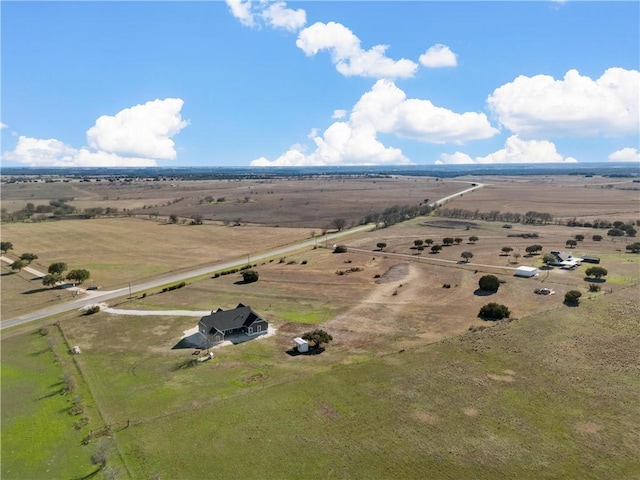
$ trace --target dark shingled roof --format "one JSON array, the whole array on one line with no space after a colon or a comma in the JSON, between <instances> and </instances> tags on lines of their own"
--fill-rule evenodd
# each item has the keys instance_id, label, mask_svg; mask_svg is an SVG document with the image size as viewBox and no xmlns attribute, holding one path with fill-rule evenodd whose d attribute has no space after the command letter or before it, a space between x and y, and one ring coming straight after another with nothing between
<instances>
[{"instance_id":1,"label":"dark shingled roof","mask_svg":"<svg viewBox=\"0 0 640 480\"><path fill-rule=\"evenodd\" d=\"M251 310L251 308L240 303L235 309L225 311L219 308L216 312L213 312L209 315L202 317L199 323L205 327L207 333L214 329L218 330L222 332L240 328L244 326L247 327L251 326L254 322L263 320L256 313Z\"/></svg>"}]
</instances>

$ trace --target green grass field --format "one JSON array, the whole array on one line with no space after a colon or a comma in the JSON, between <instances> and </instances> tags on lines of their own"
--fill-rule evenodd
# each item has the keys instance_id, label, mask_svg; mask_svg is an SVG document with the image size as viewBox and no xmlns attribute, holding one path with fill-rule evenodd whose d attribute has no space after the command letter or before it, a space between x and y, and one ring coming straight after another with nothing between
<instances>
[{"instance_id":1,"label":"green grass field","mask_svg":"<svg viewBox=\"0 0 640 480\"><path fill-rule=\"evenodd\" d=\"M636 450L640 421L638 374L638 308L633 291L628 290L573 308L563 307L534 318L527 318L432 345L347 366L340 365L302 377L294 382L272 382L193 408L186 396L182 413L145 419L117 435L124 454L131 460L136 478L147 478L157 472L168 478L199 478L213 475L223 478L286 478L303 470L306 475L339 478L635 478L640 468ZM213 364L202 368L211 370L211 393L214 397L220 388L213 386L227 374Z\"/></svg>"}]
</instances>

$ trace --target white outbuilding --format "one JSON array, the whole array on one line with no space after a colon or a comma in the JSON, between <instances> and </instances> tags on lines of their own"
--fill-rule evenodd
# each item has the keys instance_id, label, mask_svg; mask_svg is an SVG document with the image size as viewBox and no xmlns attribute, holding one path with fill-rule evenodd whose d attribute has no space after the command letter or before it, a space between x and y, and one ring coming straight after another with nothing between
<instances>
[{"instance_id":1,"label":"white outbuilding","mask_svg":"<svg viewBox=\"0 0 640 480\"><path fill-rule=\"evenodd\" d=\"M519 266L515 271L514 276L523 277L528 278L536 276L538 273L538 269L535 267L523 266Z\"/></svg>"},{"instance_id":2,"label":"white outbuilding","mask_svg":"<svg viewBox=\"0 0 640 480\"><path fill-rule=\"evenodd\" d=\"M300 337L295 337L294 340L298 352L303 353L308 352L309 348L308 342Z\"/></svg>"}]
</instances>

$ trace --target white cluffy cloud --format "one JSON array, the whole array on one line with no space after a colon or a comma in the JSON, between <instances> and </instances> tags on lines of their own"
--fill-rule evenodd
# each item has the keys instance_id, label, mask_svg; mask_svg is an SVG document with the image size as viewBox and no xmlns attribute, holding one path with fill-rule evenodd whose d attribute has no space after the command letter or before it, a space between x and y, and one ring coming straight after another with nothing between
<instances>
[{"instance_id":1,"label":"white cluffy cloud","mask_svg":"<svg viewBox=\"0 0 640 480\"><path fill-rule=\"evenodd\" d=\"M239 20L242 25L249 27L260 27L259 19L263 20L269 26L273 28L281 28L292 32L296 32L306 24L306 12L302 9L295 10L287 8L285 2L281 1L277 1L272 3L264 1L258 2L252 2L249 0L225 0L233 16Z\"/></svg>"},{"instance_id":2,"label":"white cluffy cloud","mask_svg":"<svg viewBox=\"0 0 640 480\"><path fill-rule=\"evenodd\" d=\"M352 122L356 124L371 124L381 133L391 133L397 136L430 143L464 143L468 141L488 138L496 135L499 131L491 126L485 114L473 112L457 113L447 109L433 105L430 101L419 99L408 99L405 93L392 82L388 80L379 80L370 91L364 94L354 107L351 116Z\"/></svg>"},{"instance_id":3,"label":"white cluffy cloud","mask_svg":"<svg viewBox=\"0 0 640 480\"><path fill-rule=\"evenodd\" d=\"M54 166L59 167L88 166L99 167L113 167L128 166L145 167L158 165L156 160L176 159L175 144L171 138L186 126L189 122L182 120L180 112L184 101L175 97L162 100L155 100L123 110L112 116L101 116L87 132L88 147L75 148L55 139L40 139L24 136L20 136L14 150L3 155L5 159L35 167Z\"/></svg>"},{"instance_id":4,"label":"white cluffy cloud","mask_svg":"<svg viewBox=\"0 0 640 480\"><path fill-rule=\"evenodd\" d=\"M348 113L347 110L341 109L335 109L332 115L333 120L334 119L340 119L346 117L347 113Z\"/></svg>"},{"instance_id":5,"label":"white cluffy cloud","mask_svg":"<svg viewBox=\"0 0 640 480\"><path fill-rule=\"evenodd\" d=\"M483 164L524 163L577 163L576 159L572 157L564 157L557 152L555 145L551 142L544 140L522 140L516 134L506 139L505 148L499 150L484 157L480 157L472 158L467 154L459 152L452 154L442 154L435 164Z\"/></svg>"},{"instance_id":6,"label":"white cluffy cloud","mask_svg":"<svg viewBox=\"0 0 640 480\"><path fill-rule=\"evenodd\" d=\"M436 44L428 49L424 54L420 55L419 62L424 66L429 68L452 67L457 66L457 56L452 52L448 46L441 44Z\"/></svg>"},{"instance_id":7,"label":"white cluffy cloud","mask_svg":"<svg viewBox=\"0 0 640 480\"><path fill-rule=\"evenodd\" d=\"M295 10L287 8L285 2L279 1L268 5L261 13L262 18L266 20L268 24L274 28L281 28L292 32L296 32L306 24L306 12L302 9Z\"/></svg>"},{"instance_id":8,"label":"white cluffy cloud","mask_svg":"<svg viewBox=\"0 0 640 480\"><path fill-rule=\"evenodd\" d=\"M4 124L6 123L0 122L0 129L3 129L8 128L8 125Z\"/></svg>"},{"instance_id":9,"label":"white cluffy cloud","mask_svg":"<svg viewBox=\"0 0 640 480\"><path fill-rule=\"evenodd\" d=\"M176 98L169 98L162 100L156 100L122 110L114 116L100 116L94 126L87 131L87 139L90 147L96 150L133 156L137 156L168 160L176 158L175 144L171 138L182 130L189 123L181 118L180 112L184 103L182 99Z\"/></svg>"},{"instance_id":10,"label":"white cluffy cloud","mask_svg":"<svg viewBox=\"0 0 640 480\"><path fill-rule=\"evenodd\" d=\"M323 50L329 51L338 72L346 76L359 76L377 78L408 78L414 75L418 67L416 63L407 59L393 60L385 55L387 45L378 45L366 50L361 49L361 41L350 29L339 23L334 22L324 23L318 22L306 28L299 33L296 45L308 56L312 56Z\"/></svg>"},{"instance_id":11,"label":"white cluffy cloud","mask_svg":"<svg viewBox=\"0 0 640 480\"><path fill-rule=\"evenodd\" d=\"M471 140L488 138L496 134L497 130L490 125L485 115L472 112L460 114L435 106L430 101L415 99L407 99L405 93L389 80L379 80L370 91L364 94L353 108L347 121L335 122L320 135L313 129L310 136L315 144L315 150L308 154L300 144L294 146L278 158L272 161L262 157L252 162L252 166L354 165L395 164L407 164L412 162L398 148L386 147L377 139L378 133L389 133L397 136L432 143L443 143L447 142L462 143Z\"/></svg>"},{"instance_id":12,"label":"white cluffy cloud","mask_svg":"<svg viewBox=\"0 0 640 480\"><path fill-rule=\"evenodd\" d=\"M636 148L627 147L620 150L614 152L607 156L610 161L623 162L640 162L640 154Z\"/></svg>"},{"instance_id":13,"label":"white cluffy cloud","mask_svg":"<svg viewBox=\"0 0 640 480\"><path fill-rule=\"evenodd\" d=\"M583 76L577 70L569 70L561 81L547 75L537 75L532 77L520 76L513 81L496 89L487 99L488 106L500 123L513 132L529 137L588 136L619 136L637 133L639 126L640 71L614 67L606 70L602 76L596 80Z\"/></svg>"}]
</instances>

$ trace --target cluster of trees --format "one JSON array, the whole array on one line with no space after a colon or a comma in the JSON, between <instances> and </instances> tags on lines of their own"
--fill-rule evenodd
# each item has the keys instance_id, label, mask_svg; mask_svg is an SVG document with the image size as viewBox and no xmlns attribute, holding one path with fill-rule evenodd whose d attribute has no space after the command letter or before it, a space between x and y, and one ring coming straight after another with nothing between
<instances>
[{"instance_id":1,"label":"cluster of trees","mask_svg":"<svg viewBox=\"0 0 640 480\"><path fill-rule=\"evenodd\" d=\"M604 229L619 228L623 225L628 225L634 227L633 222L626 223L622 221L614 221L604 220L598 219L592 222L588 221L579 221L575 218L574 218L566 223L567 226L576 227L582 227L600 229ZM635 226L640 226L640 220L636 220Z\"/></svg>"},{"instance_id":2,"label":"cluster of trees","mask_svg":"<svg viewBox=\"0 0 640 480\"><path fill-rule=\"evenodd\" d=\"M632 253L640 253L640 242L635 242L631 244L630 244L625 247L627 251L631 252Z\"/></svg>"},{"instance_id":3,"label":"cluster of trees","mask_svg":"<svg viewBox=\"0 0 640 480\"><path fill-rule=\"evenodd\" d=\"M553 216L549 213L530 211L524 214L515 212L501 212L496 210L488 212L481 212L478 210L469 210L458 208L440 208L435 212L440 216L454 218L458 218L475 220L496 221L514 223L530 224L534 225L539 224L550 224L553 220Z\"/></svg>"},{"instance_id":4,"label":"cluster of trees","mask_svg":"<svg viewBox=\"0 0 640 480\"><path fill-rule=\"evenodd\" d=\"M51 216L56 217L61 217L73 215L79 215L83 218L89 219L105 215L116 215L119 209L110 207L105 208L101 207L95 207L87 208L80 212L75 206L68 204L75 198L69 197L49 201L49 204L34 205L33 203L27 203L24 208L10 213L6 209L2 209L0 217L2 221L9 222L15 222L28 220L31 221L43 221Z\"/></svg>"},{"instance_id":5,"label":"cluster of trees","mask_svg":"<svg viewBox=\"0 0 640 480\"><path fill-rule=\"evenodd\" d=\"M90 272L85 269L78 269L70 270L65 277L64 273L67 269L67 264L64 262L54 262L48 268L48 274L43 277L43 285L48 286L55 287L55 285L65 279L77 284L81 284L90 278Z\"/></svg>"},{"instance_id":6,"label":"cluster of trees","mask_svg":"<svg viewBox=\"0 0 640 480\"><path fill-rule=\"evenodd\" d=\"M362 224L373 223L380 224L386 227L407 220L420 216L429 214L433 209L429 205L421 204L423 205L412 206L408 205L402 206L396 205L385 209L382 213L374 212L368 214L359 222Z\"/></svg>"}]
</instances>

